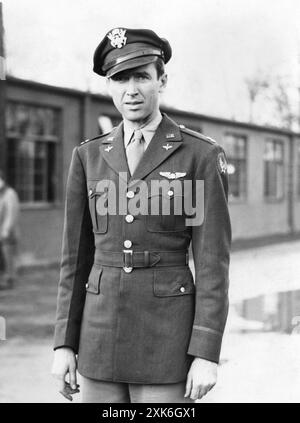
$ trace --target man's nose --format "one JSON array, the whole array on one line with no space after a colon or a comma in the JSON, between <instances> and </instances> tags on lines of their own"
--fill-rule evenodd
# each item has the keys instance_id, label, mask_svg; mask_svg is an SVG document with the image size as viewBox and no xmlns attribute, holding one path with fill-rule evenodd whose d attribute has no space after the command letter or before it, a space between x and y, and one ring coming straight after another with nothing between
<instances>
[{"instance_id":1,"label":"man's nose","mask_svg":"<svg viewBox=\"0 0 300 423\"><path fill-rule=\"evenodd\" d=\"M135 79L133 77L128 80L127 89L127 95L128 95L132 96L137 94L138 92L137 85Z\"/></svg>"}]
</instances>

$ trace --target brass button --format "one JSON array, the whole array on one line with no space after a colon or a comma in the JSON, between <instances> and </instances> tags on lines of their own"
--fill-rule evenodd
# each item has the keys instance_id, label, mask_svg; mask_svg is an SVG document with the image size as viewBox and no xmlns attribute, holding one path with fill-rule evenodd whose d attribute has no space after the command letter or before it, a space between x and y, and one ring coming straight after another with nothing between
<instances>
[{"instance_id":1,"label":"brass button","mask_svg":"<svg viewBox=\"0 0 300 423\"><path fill-rule=\"evenodd\" d=\"M127 273L131 273L133 269L133 267L123 267L123 270Z\"/></svg>"},{"instance_id":2,"label":"brass button","mask_svg":"<svg viewBox=\"0 0 300 423\"><path fill-rule=\"evenodd\" d=\"M126 194L127 198L133 198L135 194L134 193L133 191L128 191Z\"/></svg>"},{"instance_id":3,"label":"brass button","mask_svg":"<svg viewBox=\"0 0 300 423\"><path fill-rule=\"evenodd\" d=\"M131 248L132 244L133 243L129 240L125 240L124 243L124 247L127 248Z\"/></svg>"},{"instance_id":4,"label":"brass button","mask_svg":"<svg viewBox=\"0 0 300 423\"><path fill-rule=\"evenodd\" d=\"M132 223L134 219L134 216L133 216L129 214L127 215L126 215L125 219L127 223Z\"/></svg>"},{"instance_id":5,"label":"brass button","mask_svg":"<svg viewBox=\"0 0 300 423\"><path fill-rule=\"evenodd\" d=\"M89 288L89 284L87 282L85 286L86 288L87 290Z\"/></svg>"},{"instance_id":6,"label":"brass button","mask_svg":"<svg viewBox=\"0 0 300 423\"><path fill-rule=\"evenodd\" d=\"M89 195L92 195L93 194L93 190L91 189L89 189Z\"/></svg>"},{"instance_id":7,"label":"brass button","mask_svg":"<svg viewBox=\"0 0 300 423\"><path fill-rule=\"evenodd\" d=\"M174 194L175 193L171 190L170 190L167 192L168 196L173 196Z\"/></svg>"},{"instance_id":8,"label":"brass button","mask_svg":"<svg viewBox=\"0 0 300 423\"><path fill-rule=\"evenodd\" d=\"M181 286L180 289L180 290L182 293L185 292L185 287Z\"/></svg>"}]
</instances>

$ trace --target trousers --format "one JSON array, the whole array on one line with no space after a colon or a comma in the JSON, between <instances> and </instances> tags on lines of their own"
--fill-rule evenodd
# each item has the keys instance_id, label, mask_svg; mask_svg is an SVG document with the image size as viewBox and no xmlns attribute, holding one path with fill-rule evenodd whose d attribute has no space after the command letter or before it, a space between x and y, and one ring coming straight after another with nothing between
<instances>
[{"instance_id":1,"label":"trousers","mask_svg":"<svg viewBox=\"0 0 300 423\"><path fill-rule=\"evenodd\" d=\"M2 272L4 281L14 281L16 278L16 264L17 246L16 242L12 241L2 241L1 246L2 251L3 267Z\"/></svg>"},{"instance_id":2,"label":"trousers","mask_svg":"<svg viewBox=\"0 0 300 423\"><path fill-rule=\"evenodd\" d=\"M184 397L186 383L184 382L168 384L139 384L115 382L97 380L81 376L81 402L84 403L194 403L194 400Z\"/></svg>"}]
</instances>

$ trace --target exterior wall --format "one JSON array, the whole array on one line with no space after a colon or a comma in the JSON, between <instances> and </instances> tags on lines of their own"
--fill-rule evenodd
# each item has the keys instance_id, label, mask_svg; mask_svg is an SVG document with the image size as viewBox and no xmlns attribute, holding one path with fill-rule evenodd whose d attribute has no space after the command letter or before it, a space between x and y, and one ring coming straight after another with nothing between
<instances>
[{"instance_id":1,"label":"exterior wall","mask_svg":"<svg viewBox=\"0 0 300 423\"><path fill-rule=\"evenodd\" d=\"M287 170L289 163L289 140L287 136L280 135L269 132L260 132L228 125L216 125L211 123L203 122L202 127L203 133L213 138L222 145L223 136L228 132L247 136L247 175L246 200L230 201L230 211L232 223L233 235L233 239L240 239L271 235L275 233L288 233L290 229L288 222L288 191L289 183ZM263 187L264 189L264 163L263 159L264 149L264 141L269 138L282 140L284 145L284 196L282 200L271 200L264 198Z\"/></svg>"},{"instance_id":2,"label":"exterior wall","mask_svg":"<svg viewBox=\"0 0 300 423\"><path fill-rule=\"evenodd\" d=\"M247 320L256 320L264 323L264 328L267 330L273 330L291 333L300 321L300 290L290 291L280 292L272 294L272 305L270 309L270 299L266 296L260 296L244 300L238 305L241 312L239 313Z\"/></svg>"},{"instance_id":3,"label":"exterior wall","mask_svg":"<svg viewBox=\"0 0 300 423\"><path fill-rule=\"evenodd\" d=\"M60 109L61 113L61 131L60 144L58 147L58 175L57 182L58 194L56 203L42 206L31 206L23 205L21 210L20 227L20 233L21 237L19 249L19 259L22 264L31 263L38 261L44 261L48 262L57 261L60 255L63 218L64 189L66 181L67 173L73 148L81 139L81 109L79 99L73 96L62 95L49 91L24 88L12 85L8 85L7 94L7 100L14 100L41 106L52 106Z\"/></svg>"},{"instance_id":4,"label":"exterior wall","mask_svg":"<svg viewBox=\"0 0 300 423\"><path fill-rule=\"evenodd\" d=\"M300 143L300 137L295 133L293 147L294 151L290 151L290 134L279 130L269 130L265 128L217 119L171 109L162 108L167 114L177 122L214 138L222 145L223 137L226 132L247 136L247 194L245 200L230 202L230 207L233 235L233 240L266 236L280 233L285 234L291 232L290 222L293 217L295 231L300 231L300 200L296 195L297 182L296 177L296 142ZM64 196L67 174L73 148L83 140L95 136L100 133L98 121L99 116L110 116L114 125L122 119L109 98L71 90L66 90L18 80L8 81L7 94L7 99L38 105L50 106L59 108L62 118L60 144L58 150L58 175L57 179L58 195L56 203L42 206L22 206L21 223L21 234L22 238L20 246L21 259L23 263L38 261L58 261L60 257L63 216ZM284 198L279 201L270 201L265 199L263 193L263 162L264 140L268 138L281 139L284 144ZM295 160L291 169L290 159ZM289 198L289 192L292 188L292 196ZM291 170L290 181L288 171Z\"/></svg>"},{"instance_id":5,"label":"exterior wall","mask_svg":"<svg viewBox=\"0 0 300 423\"><path fill-rule=\"evenodd\" d=\"M298 186L300 183L300 163L297 161L300 160L300 154L297 154L300 148L300 142L299 138L295 138L293 144L293 148L294 152L293 157L293 171L294 169L293 176L293 203L292 203L294 218L295 227L295 231L300 231L300 196L298 196L298 192L299 190Z\"/></svg>"}]
</instances>

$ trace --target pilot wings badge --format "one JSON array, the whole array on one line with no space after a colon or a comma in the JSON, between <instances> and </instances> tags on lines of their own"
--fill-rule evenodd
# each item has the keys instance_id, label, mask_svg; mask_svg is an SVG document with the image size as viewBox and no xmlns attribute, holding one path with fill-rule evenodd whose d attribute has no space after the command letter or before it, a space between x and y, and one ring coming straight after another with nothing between
<instances>
[{"instance_id":1,"label":"pilot wings badge","mask_svg":"<svg viewBox=\"0 0 300 423\"><path fill-rule=\"evenodd\" d=\"M186 174L186 172L159 172L160 175L168 179L177 179L185 176Z\"/></svg>"},{"instance_id":2,"label":"pilot wings badge","mask_svg":"<svg viewBox=\"0 0 300 423\"><path fill-rule=\"evenodd\" d=\"M127 37L125 37L126 31L125 29L117 28L114 29L106 36L110 39L112 47L116 48L120 48L119 49L126 45L127 39Z\"/></svg>"}]
</instances>

